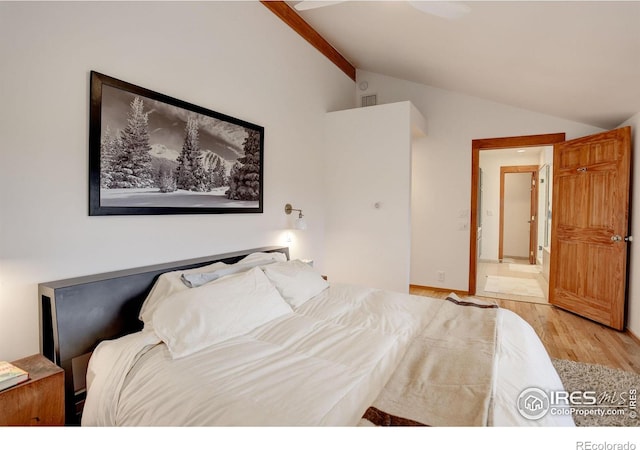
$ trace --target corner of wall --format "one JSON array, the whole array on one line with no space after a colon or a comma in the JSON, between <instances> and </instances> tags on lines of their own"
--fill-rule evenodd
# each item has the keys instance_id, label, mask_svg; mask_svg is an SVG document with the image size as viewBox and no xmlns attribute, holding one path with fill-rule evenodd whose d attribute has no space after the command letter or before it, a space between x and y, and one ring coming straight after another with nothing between
<instances>
[{"instance_id":1,"label":"corner of wall","mask_svg":"<svg viewBox=\"0 0 640 450\"><path fill-rule=\"evenodd\" d=\"M627 318L627 329L633 333L637 338L640 338L640 283L636 280L640 280L640 178L640 158L638 154L640 149L640 111L621 124L617 128L631 126L632 166L632 181L630 227L630 234L637 239L629 245L628 291Z\"/></svg>"}]
</instances>

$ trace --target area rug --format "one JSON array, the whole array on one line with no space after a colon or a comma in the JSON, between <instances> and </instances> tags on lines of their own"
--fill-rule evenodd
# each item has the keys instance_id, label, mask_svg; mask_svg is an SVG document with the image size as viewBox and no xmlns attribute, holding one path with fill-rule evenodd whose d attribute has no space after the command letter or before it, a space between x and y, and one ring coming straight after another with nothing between
<instances>
[{"instance_id":1,"label":"area rug","mask_svg":"<svg viewBox=\"0 0 640 450\"><path fill-rule=\"evenodd\" d=\"M635 389L637 397L640 386L640 374L610 368L602 365L582 363L560 359L551 359L562 381L566 391L571 392L590 392L589 396L596 399L597 408L575 405L576 412L572 414L576 426L640 426L640 404L634 410L630 401ZM594 409L604 410L604 415L593 413Z\"/></svg>"},{"instance_id":2,"label":"area rug","mask_svg":"<svg viewBox=\"0 0 640 450\"><path fill-rule=\"evenodd\" d=\"M544 294L537 281L533 279L520 278L490 275L487 278L484 291L505 294L544 298Z\"/></svg>"}]
</instances>

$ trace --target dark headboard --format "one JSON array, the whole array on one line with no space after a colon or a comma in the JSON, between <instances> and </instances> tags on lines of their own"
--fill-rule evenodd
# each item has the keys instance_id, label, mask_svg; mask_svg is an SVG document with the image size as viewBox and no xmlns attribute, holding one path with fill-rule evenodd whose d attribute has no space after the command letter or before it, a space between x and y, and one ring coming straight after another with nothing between
<instances>
[{"instance_id":1,"label":"dark headboard","mask_svg":"<svg viewBox=\"0 0 640 450\"><path fill-rule=\"evenodd\" d=\"M138 320L139 309L160 274L170 271L191 269L220 261L231 264L254 252L283 252L289 260L289 248L272 246L235 252L81 277L39 284L40 328L40 349L42 354L65 370L65 381L66 424L79 424L86 394L85 383L86 370L90 354L101 341L120 337L141 330L143 324Z\"/></svg>"}]
</instances>

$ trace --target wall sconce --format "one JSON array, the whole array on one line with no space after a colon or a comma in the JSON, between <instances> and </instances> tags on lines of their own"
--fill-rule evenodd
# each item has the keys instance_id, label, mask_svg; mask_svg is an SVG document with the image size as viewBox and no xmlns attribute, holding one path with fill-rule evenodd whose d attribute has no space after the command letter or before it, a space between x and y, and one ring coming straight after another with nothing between
<instances>
[{"instance_id":1,"label":"wall sconce","mask_svg":"<svg viewBox=\"0 0 640 450\"><path fill-rule=\"evenodd\" d=\"M288 216L289 215L294 211L298 211L299 213L298 218L295 223L295 228L301 230L305 230L307 227L306 221L303 217L302 210L293 208L291 204L286 204L285 207L285 212Z\"/></svg>"}]
</instances>

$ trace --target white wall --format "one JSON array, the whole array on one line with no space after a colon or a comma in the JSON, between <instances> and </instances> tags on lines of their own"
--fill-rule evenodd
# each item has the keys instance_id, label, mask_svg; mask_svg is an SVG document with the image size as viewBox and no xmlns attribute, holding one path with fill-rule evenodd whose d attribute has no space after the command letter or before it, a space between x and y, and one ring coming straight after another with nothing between
<instances>
[{"instance_id":1,"label":"white wall","mask_svg":"<svg viewBox=\"0 0 640 450\"><path fill-rule=\"evenodd\" d=\"M632 331L636 337L640 337L640 228L640 157L638 152L640 152L640 111L623 123L619 127L632 126L632 175L634 179L632 180L631 209L631 226L630 235L634 237L635 241L630 244L630 265L628 273L629 287L628 298L627 325L628 329Z\"/></svg>"},{"instance_id":2,"label":"white wall","mask_svg":"<svg viewBox=\"0 0 640 450\"><path fill-rule=\"evenodd\" d=\"M361 94L377 94L378 103L391 103L401 101L410 101L420 110L427 120L426 150L421 158L414 158L414 174L423 178L423 191L415 194L412 212L412 239L411 284L468 290L469 250L468 218L470 205L471 143L473 139L565 132L568 139L603 131L595 127L496 103L465 95L365 71L357 71L358 82L367 80L368 88L365 92L354 90L354 96L357 100ZM437 280L437 271L445 271L445 280L441 282Z\"/></svg>"},{"instance_id":3,"label":"white wall","mask_svg":"<svg viewBox=\"0 0 640 450\"><path fill-rule=\"evenodd\" d=\"M350 283L408 293L410 272L411 230L411 103L404 102L329 113L326 118L325 162L326 184L326 273L331 281Z\"/></svg>"},{"instance_id":4,"label":"white wall","mask_svg":"<svg viewBox=\"0 0 640 450\"><path fill-rule=\"evenodd\" d=\"M322 177L317 168L321 165L324 116L329 111L354 107L353 82L259 2L41 2L0 2L0 272L0 359L11 360L39 352L37 283L52 280L266 245L283 244L289 217L283 212L285 202L304 210L309 228L293 234L292 257L313 258L320 269L323 265L324 213ZM264 214L88 217L88 117L90 69L265 127Z\"/></svg>"},{"instance_id":5,"label":"white wall","mask_svg":"<svg viewBox=\"0 0 640 450\"><path fill-rule=\"evenodd\" d=\"M479 166L483 169L482 208L482 238L479 259L490 261L498 261L499 241L500 197L500 166L537 165L539 161L539 154L530 152L516 153L510 150L488 150L480 152Z\"/></svg>"}]
</instances>

